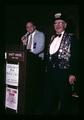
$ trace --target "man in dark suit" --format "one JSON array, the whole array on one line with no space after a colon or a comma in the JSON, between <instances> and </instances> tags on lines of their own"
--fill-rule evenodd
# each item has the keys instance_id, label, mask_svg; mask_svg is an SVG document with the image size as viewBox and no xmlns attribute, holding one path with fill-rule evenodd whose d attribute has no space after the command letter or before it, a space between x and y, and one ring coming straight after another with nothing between
<instances>
[{"instance_id":1,"label":"man in dark suit","mask_svg":"<svg viewBox=\"0 0 84 120\"><path fill-rule=\"evenodd\" d=\"M48 98L47 103L48 107L47 105L48 111L46 112L55 113L56 113L56 111L60 113L67 114L71 114L72 112L72 102L71 89L71 85L75 83L78 79L78 41L72 33L68 33L66 32L67 24L67 19L61 13L57 13L56 15L55 13L54 26L55 33L54 36L53 34L49 43L47 54L47 73L48 77L47 82L47 87L48 85L47 92Z\"/></svg>"}]
</instances>

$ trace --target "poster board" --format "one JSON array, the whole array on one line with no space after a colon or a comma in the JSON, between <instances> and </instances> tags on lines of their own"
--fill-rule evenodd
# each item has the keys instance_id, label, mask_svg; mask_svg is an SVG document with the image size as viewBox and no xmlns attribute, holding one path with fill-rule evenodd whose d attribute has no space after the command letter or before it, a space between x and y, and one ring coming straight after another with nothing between
<instances>
[{"instance_id":1,"label":"poster board","mask_svg":"<svg viewBox=\"0 0 84 120\"><path fill-rule=\"evenodd\" d=\"M5 104L5 108L10 108L17 111L18 103L18 89L14 89L9 87L6 87L6 93Z\"/></svg>"},{"instance_id":2,"label":"poster board","mask_svg":"<svg viewBox=\"0 0 84 120\"><path fill-rule=\"evenodd\" d=\"M19 64L12 64L6 63L6 83L7 85L18 86L19 80Z\"/></svg>"}]
</instances>

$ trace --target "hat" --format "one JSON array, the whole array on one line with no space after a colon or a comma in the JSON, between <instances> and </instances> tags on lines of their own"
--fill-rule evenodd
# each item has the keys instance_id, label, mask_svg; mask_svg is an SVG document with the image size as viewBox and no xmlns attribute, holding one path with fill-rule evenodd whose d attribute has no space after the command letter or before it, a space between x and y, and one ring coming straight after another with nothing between
<instances>
[{"instance_id":1,"label":"hat","mask_svg":"<svg viewBox=\"0 0 84 120\"><path fill-rule=\"evenodd\" d=\"M60 19L65 21L66 23L67 20L65 16L61 13L57 13L53 16L55 17L54 20L56 20Z\"/></svg>"}]
</instances>

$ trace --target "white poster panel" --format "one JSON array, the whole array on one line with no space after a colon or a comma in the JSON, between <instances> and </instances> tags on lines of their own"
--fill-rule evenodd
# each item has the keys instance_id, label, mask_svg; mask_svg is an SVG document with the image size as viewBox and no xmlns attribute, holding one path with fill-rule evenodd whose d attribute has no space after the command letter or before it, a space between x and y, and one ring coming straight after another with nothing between
<instances>
[{"instance_id":1,"label":"white poster panel","mask_svg":"<svg viewBox=\"0 0 84 120\"><path fill-rule=\"evenodd\" d=\"M16 86L18 86L19 78L19 64L10 64L6 63L6 84Z\"/></svg>"},{"instance_id":2,"label":"white poster panel","mask_svg":"<svg viewBox=\"0 0 84 120\"><path fill-rule=\"evenodd\" d=\"M12 88L6 87L6 91L5 104L5 108L9 108L17 111L18 103L18 89L14 89Z\"/></svg>"}]
</instances>

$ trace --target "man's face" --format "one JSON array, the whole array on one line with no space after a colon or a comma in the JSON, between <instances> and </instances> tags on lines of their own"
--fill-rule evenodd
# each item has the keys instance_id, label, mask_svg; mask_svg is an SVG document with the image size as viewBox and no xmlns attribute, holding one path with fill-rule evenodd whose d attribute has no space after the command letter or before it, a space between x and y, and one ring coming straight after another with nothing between
<instances>
[{"instance_id":1,"label":"man's face","mask_svg":"<svg viewBox=\"0 0 84 120\"><path fill-rule=\"evenodd\" d=\"M36 27L32 24L34 23L29 22L26 24L26 29L28 33L29 31L30 35L35 29Z\"/></svg>"},{"instance_id":2,"label":"man's face","mask_svg":"<svg viewBox=\"0 0 84 120\"><path fill-rule=\"evenodd\" d=\"M66 29L66 24L67 26L66 22L60 19L59 20L55 20L54 23L54 28L56 32L56 33L60 33Z\"/></svg>"}]
</instances>

